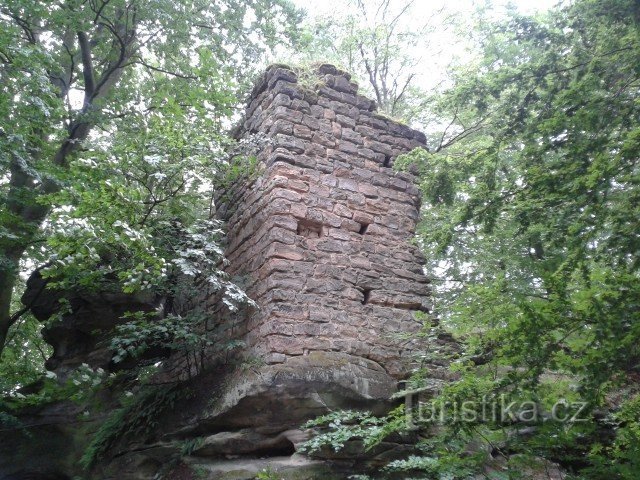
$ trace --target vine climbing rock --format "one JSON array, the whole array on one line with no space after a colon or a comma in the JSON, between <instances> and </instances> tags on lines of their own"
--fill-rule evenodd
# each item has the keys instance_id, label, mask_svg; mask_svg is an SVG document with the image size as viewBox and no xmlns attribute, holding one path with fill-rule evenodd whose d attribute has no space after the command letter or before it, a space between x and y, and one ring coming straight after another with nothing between
<instances>
[{"instance_id":1,"label":"vine climbing rock","mask_svg":"<svg viewBox=\"0 0 640 480\"><path fill-rule=\"evenodd\" d=\"M184 381L185 397L174 401L155 421L155 434L114 443L93 468L92 478L189 478L195 471L207 478L250 479L266 468L277 472L279 478L341 478L356 468L375 468L405 450L399 439L385 442L367 456L357 444L341 452L319 452L308 458L297 451L310 434L300 427L313 417L340 409L361 409L383 414L398 401L391 398L415 367L429 368L434 389L448 378L442 352L453 344L445 337L423 335L431 308L429 281L423 271L424 259L412 241L419 216L420 194L413 175L393 168L397 156L425 145L425 135L375 112L375 103L361 95L349 75L330 65L319 65L313 72L299 73L281 64L269 67L253 89L244 119L234 133L238 139L263 138L254 168L219 190L216 200L217 216L227 224L227 274L241 282L256 305L228 313L221 305L219 293L202 290L195 307L208 313L212 346L198 374ZM50 439L63 452L36 464L71 475L83 473L69 470L84 442L77 432L66 431L69 442ZM55 345L56 365L92 364L91 352L63 345ZM168 359L156 383L175 382L184 370L179 355ZM0 476L19 470L5 459L0 461ZM65 316L57 330L65 332L66 322L75 327L73 312ZM99 427L101 419L95 419L89 433ZM50 334L53 343L63 339Z\"/></svg>"}]
</instances>

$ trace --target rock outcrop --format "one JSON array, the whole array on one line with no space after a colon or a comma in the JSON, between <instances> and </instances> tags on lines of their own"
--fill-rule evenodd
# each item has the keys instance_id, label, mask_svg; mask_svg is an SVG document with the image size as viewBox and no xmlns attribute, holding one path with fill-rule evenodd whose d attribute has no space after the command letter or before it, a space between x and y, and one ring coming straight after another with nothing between
<instances>
[{"instance_id":1,"label":"rock outcrop","mask_svg":"<svg viewBox=\"0 0 640 480\"><path fill-rule=\"evenodd\" d=\"M412 240L419 215L420 195L412 175L392 169L397 156L425 143L424 135L375 112L375 103L362 96L348 74L323 64L310 79L301 79L287 66L271 66L254 88L238 137L260 134L269 140L258 155L257 172L234 183L218 196L218 215L228 223L228 274L244 280L247 292L257 306L238 313L221 315L217 295L202 293L199 303L218 317L210 332L216 343L241 342L244 346L232 364L213 358L208 369L184 384L194 392L162 417L153 436L113 449L94 470L91 478L161 478L192 478L196 470L206 478L251 479L263 468L272 468L281 478L345 478L358 465L376 465L403 447L392 443L368 457L308 458L296 453L297 446L309 436L299 428L306 420L335 409L366 409L383 414L392 405L390 398L415 365L415 354L434 347L421 339L422 320L416 312L430 312L430 284L423 272L423 259ZM90 350L73 348L66 335L49 334L57 353L51 366L70 365L92 358ZM83 331L77 320L69 318L59 326L60 332ZM68 458L48 469L71 475ZM442 365L429 365L434 377L444 377ZM0 473L12 473L10 462L0 462ZM94 345L93 340L82 337L83 345Z\"/></svg>"},{"instance_id":2,"label":"rock outcrop","mask_svg":"<svg viewBox=\"0 0 640 480\"><path fill-rule=\"evenodd\" d=\"M36 270L28 280L26 290L21 300L23 304L29 306L32 313L38 320L48 323L42 334L46 342L55 348L52 354L48 359L45 366L50 371L55 372L59 379L66 379L68 375L84 363L93 369L100 368L109 370L112 363L112 354L109 350L108 340L115 326L127 322L123 315L127 312L155 312L162 304L162 298L148 292L137 294L126 294L119 291L83 292L64 292L47 288L48 281L42 278L40 271ZM59 318L54 321L49 321L55 316ZM64 303L59 302L64 298Z\"/></svg>"}]
</instances>

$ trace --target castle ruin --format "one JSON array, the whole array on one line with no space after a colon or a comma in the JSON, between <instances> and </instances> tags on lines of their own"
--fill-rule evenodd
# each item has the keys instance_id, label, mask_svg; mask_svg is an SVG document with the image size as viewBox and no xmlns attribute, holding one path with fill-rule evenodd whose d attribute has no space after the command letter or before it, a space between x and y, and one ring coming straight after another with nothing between
<instances>
[{"instance_id":1,"label":"castle ruin","mask_svg":"<svg viewBox=\"0 0 640 480\"><path fill-rule=\"evenodd\" d=\"M277 64L266 71L254 89L238 137L260 134L269 140L258 155L256 174L236 182L218 197L218 216L227 222L228 238L226 253L229 275L244 279L247 293L258 305L229 316L217 327L216 336L243 342L244 367L220 367L198 379L197 396L166 422L152 444L135 445L117 453L100 467L100 478L153 479L172 456L178 455L179 443L196 438L201 439L182 461L188 466L201 468L211 478L250 479L262 468L273 466L277 471L298 473L288 478L345 478L343 472L355 463L353 458L306 458L295 452L307 435L299 426L318 415L340 409L365 409L382 414L394 404L390 399L398 389L398 382L408 377L420 351L436 348L421 337L424 326L419 312L430 313L430 284L423 272L424 259L412 241L419 216L420 193L413 175L393 169L396 157L426 143L423 134L375 112L375 103L361 95L348 74L328 65L319 66L311 77L300 79L292 69ZM59 472L70 462L57 452L55 457L35 463L46 466L49 461ZM216 309L217 296L213 294L202 297L204 308ZM444 366L430 365L434 378L443 377ZM0 463L0 474L13 473L6 459ZM389 443L387 451L399 447Z\"/></svg>"}]
</instances>

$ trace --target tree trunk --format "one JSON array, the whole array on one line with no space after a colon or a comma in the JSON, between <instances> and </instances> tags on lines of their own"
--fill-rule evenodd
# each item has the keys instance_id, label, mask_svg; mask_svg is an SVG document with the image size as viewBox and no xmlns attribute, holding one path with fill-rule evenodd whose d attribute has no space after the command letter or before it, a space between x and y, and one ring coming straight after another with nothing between
<instances>
[{"instance_id":1,"label":"tree trunk","mask_svg":"<svg viewBox=\"0 0 640 480\"><path fill-rule=\"evenodd\" d=\"M29 244L37 233L49 211L47 207L38 203L38 197L43 193L51 193L60 187L56 183L50 180L43 182L39 189L35 179L24 167L18 159L13 159L10 169L10 181L6 204L8 219L1 227L9 234L6 239L0 247L0 357L4 348L9 329L15 321L11 314L11 304L13 292L20 270L20 261Z\"/></svg>"},{"instance_id":2,"label":"tree trunk","mask_svg":"<svg viewBox=\"0 0 640 480\"><path fill-rule=\"evenodd\" d=\"M11 300L20 269L20 260L29 245L37 235L41 225L49 213L49 207L38 202L43 195L58 192L62 186L53 179L45 176L41 181L37 181L26 162L22 159L15 158L11 160L9 190L6 200L6 214L0 224L0 230L4 237L0 245L0 357L4 348L8 331L15 319L11 315ZM95 122L95 113L99 111L106 97L119 80L125 67L133 55L137 24L130 21L128 13L123 10L118 12L113 22L114 41L108 54L104 57L106 61L101 75L96 79L94 68L94 60L91 50L91 42L86 33L81 31L76 33L81 57L81 70L84 81L84 106L67 129L67 136L53 156L53 164L63 168L68 166L69 157L87 137ZM57 88L61 88L60 97L64 99L68 85L55 76L52 81ZM67 49L72 45L73 33L69 30L64 36L64 44ZM36 167L38 163L39 148L33 148L31 161ZM67 70L67 79L72 77L73 61L70 65L63 65Z\"/></svg>"},{"instance_id":3,"label":"tree trunk","mask_svg":"<svg viewBox=\"0 0 640 480\"><path fill-rule=\"evenodd\" d=\"M10 252L4 254L5 265L0 268L0 357L4 348L8 332L13 322L11 316L11 304L12 296L19 270L19 261L24 251L24 249L14 249Z\"/></svg>"}]
</instances>

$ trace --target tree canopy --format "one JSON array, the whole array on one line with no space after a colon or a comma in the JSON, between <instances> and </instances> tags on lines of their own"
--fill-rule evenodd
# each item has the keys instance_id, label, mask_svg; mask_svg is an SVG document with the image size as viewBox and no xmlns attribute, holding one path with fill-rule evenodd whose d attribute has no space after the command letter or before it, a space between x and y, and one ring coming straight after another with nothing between
<instances>
[{"instance_id":1,"label":"tree canopy","mask_svg":"<svg viewBox=\"0 0 640 480\"><path fill-rule=\"evenodd\" d=\"M431 128L430 149L416 150L400 162L420 171L424 196L422 226L418 236L435 278L437 313L444 327L456 334L464 350L450 359L459 379L447 387L437 401L454 411L469 402L478 407L487 399L530 400L548 410L559 397L584 406L582 421L570 425L542 422L521 436L503 422L450 420L440 438L422 443L424 455L396 465L399 470L432 472L451 478L466 478L489 459L481 453L460 458L470 442L478 441L506 463L509 479L523 469L521 455L540 456L560 463L575 478L636 478L640 470L638 451L638 371L640 357L638 195L639 178L638 105L640 70L640 9L635 1L578 1L532 17L512 11L506 19L496 19L480 11L472 43L478 46L479 56L456 69L451 86L430 105L442 128ZM324 438L328 443L348 436L350 427L338 426L336 435ZM358 434L376 441L379 425ZM419 387L430 372L417 372L412 387ZM404 429L393 416L387 419L387 427Z\"/></svg>"}]
</instances>

